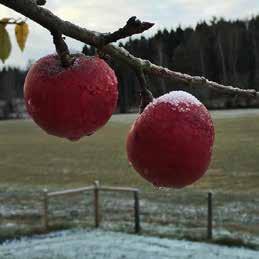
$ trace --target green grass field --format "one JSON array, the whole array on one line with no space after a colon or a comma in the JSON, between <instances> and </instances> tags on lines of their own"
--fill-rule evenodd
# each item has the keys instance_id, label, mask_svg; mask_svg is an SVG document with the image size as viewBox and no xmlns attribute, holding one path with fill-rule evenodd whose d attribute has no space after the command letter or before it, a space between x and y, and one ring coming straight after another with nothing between
<instances>
[{"instance_id":1,"label":"green grass field","mask_svg":"<svg viewBox=\"0 0 259 259\"><path fill-rule=\"evenodd\" d=\"M84 138L76 143L47 135L31 121L9 121L0 123L0 174L1 180L0 187L7 187L27 189L41 188L46 187L50 189L74 187L91 184L96 179L106 184L130 186L137 186L147 191L153 191L154 187L145 182L129 165L126 158L125 145L125 139L131 123L112 122L92 136ZM259 153L259 118L256 116L247 118L219 119L214 120L216 132L216 138L212 163L206 176L188 189L208 190L230 192L248 192L259 193L259 163L258 159Z\"/></svg>"},{"instance_id":2,"label":"green grass field","mask_svg":"<svg viewBox=\"0 0 259 259\"><path fill-rule=\"evenodd\" d=\"M242 234L258 241L259 232L259 117L255 115L247 117L215 119L216 138L212 163L206 175L199 181L193 185L182 190L161 190L154 187L142 179L131 167L126 159L125 144L125 139L132 121L113 119L102 129L90 137L86 137L76 143L47 135L31 121L0 121L0 203L4 209L0 210L0 223L4 224L12 222L26 224L31 220L21 215L26 212L26 204L29 200L34 202L27 209L39 208L39 190L46 188L54 190L86 186L97 180L106 185L127 186L133 186L141 189L143 198L142 211L145 224L158 224L174 229L174 236L191 236L191 228L195 234L198 226L206 226L206 192L211 191L215 194L215 224L218 228L218 233L221 238L223 233L236 233L237 238ZM113 216L114 202L107 206L107 211L111 211L111 219L119 221ZM168 235L166 231L154 231L147 225L148 232ZM20 208L17 218L10 211ZM122 210L122 215L124 206L118 205ZM120 220L124 220L123 215Z\"/></svg>"}]
</instances>

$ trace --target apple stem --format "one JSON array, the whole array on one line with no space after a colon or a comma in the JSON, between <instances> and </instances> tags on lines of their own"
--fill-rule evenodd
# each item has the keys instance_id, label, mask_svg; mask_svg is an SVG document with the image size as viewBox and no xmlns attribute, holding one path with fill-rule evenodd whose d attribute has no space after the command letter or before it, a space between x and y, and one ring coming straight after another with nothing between
<instances>
[{"instance_id":1,"label":"apple stem","mask_svg":"<svg viewBox=\"0 0 259 259\"><path fill-rule=\"evenodd\" d=\"M63 36L62 38L62 34L56 31L52 31L51 33L53 37L53 41L55 45L58 56L59 55L62 67L66 68L71 66L73 64L74 60L75 59L71 58L69 50L67 45L65 42Z\"/></svg>"},{"instance_id":2,"label":"apple stem","mask_svg":"<svg viewBox=\"0 0 259 259\"><path fill-rule=\"evenodd\" d=\"M146 79L144 73L142 69L140 69L137 73L137 75L139 82L141 90L140 91L140 100L141 98L139 109L139 113L142 113L147 105L151 102L153 101L153 96L151 91L147 88L147 84Z\"/></svg>"}]
</instances>

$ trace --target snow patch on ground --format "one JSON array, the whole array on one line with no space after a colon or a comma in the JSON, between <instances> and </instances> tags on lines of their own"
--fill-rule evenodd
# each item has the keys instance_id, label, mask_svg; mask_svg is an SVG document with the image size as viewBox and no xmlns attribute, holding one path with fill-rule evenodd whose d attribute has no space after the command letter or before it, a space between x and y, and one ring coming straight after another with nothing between
<instances>
[{"instance_id":1,"label":"snow patch on ground","mask_svg":"<svg viewBox=\"0 0 259 259\"><path fill-rule=\"evenodd\" d=\"M112 259L155 259L159 258L163 259L176 258L208 258L212 259L217 258L238 259L255 259L259 258L259 252L241 248L232 248L215 245L200 243L195 243L187 241L181 241L140 236L122 233L106 232L102 231L72 230L58 232L43 236L38 236L33 239L23 239L20 241L11 241L0 246L0 259L23 259L38 258L36 259L74 258L101 259L99 258Z\"/></svg>"}]
</instances>

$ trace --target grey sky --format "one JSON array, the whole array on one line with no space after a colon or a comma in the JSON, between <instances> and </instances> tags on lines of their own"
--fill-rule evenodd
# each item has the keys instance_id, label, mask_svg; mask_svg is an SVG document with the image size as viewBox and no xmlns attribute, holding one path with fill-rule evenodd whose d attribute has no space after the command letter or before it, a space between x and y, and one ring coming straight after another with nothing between
<instances>
[{"instance_id":1,"label":"grey sky","mask_svg":"<svg viewBox=\"0 0 259 259\"><path fill-rule=\"evenodd\" d=\"M104 32L112 31L124 25L128 18L134 15L143 20L157 23L152 29L143 34L147 36L154 34L160 28L174 28L180 24L185 27L191 25L195 25L198 21L205 20L209 20L214 16L229 19L241 18L243 19L248 18L259 13L259 0L219 0L215 1L201 0L105 0L101 1L87 0L75 0L71 1L67 0L48 0L46 7L56 14L65 19L85 27L89 29ZM30 27L30 32L28 41L24 53L20 52L14 39L14 28L9 25L8 30L12 36L12 43L13 47L11 55L5 65L13 65L25 67L29 59L35 60L47 54L55 52L49 32L40 26L33 22L29 21ZM1 5L0 6L0 18L5 17L21 17L21 15ZM67 42L72 50L81 51L83 44L68 38ZM0 62L0 69L4 66Z\"/></svg>"}]
</instances>

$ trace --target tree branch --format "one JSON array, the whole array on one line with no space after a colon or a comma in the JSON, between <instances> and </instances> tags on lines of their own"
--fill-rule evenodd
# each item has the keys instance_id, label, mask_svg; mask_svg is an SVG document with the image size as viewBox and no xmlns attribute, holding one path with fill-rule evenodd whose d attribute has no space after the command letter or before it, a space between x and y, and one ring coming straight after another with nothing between
<instances>
[{"instance_id":1,"label":"tree branch","mask_svg":"<svg viewBox=\"0 0 259 259\"><path fill-rule=\"evenodd\" d=\"M97 32L87 30L72 23L61 19L48 10L35 4L35 1L31 0L0 0L0 3L26 16L44 27L50 31L57 31L62 34L98 48L104 45L103 41L107 36L108 38L107 42L111 42L110 36L115 38L111 41L121 38L118 35L120 30L112 34L104 34ZM115 59L118 59L124 62L130 66L135 70L141 69L145 74L156 75L157 77L166 78L175 81L179 81L191 85L209 88L228 94L233 94L237 96L243 96L248 98L253 97L259 97L259 93L252 89L242 89L224 85L210 81L203 77L197 77L173 71L168 69L151 63L150 61L141 59L134 56L124 49L125 48L118 47L112 44L108 44L102 48L102 51L110 55ZM121 29L125 36L129 36L129 33L125 34L125 29ZM131 25L126 25L125 27L131 27ZM134 33L138 33L137 29Z\"/></svg>"},{"instance_id":2,"label":"tree branch","mask_svg":"<svg viewBox=\"0 0 259 259\"><path fill-rule=\"evenodd\" d=\"M46 4L46 0L37 0L37 5L45 5Z\"/></svg>"},{"instance_id":3,"label":"tree branch","mask_svg":"<svg viewBox=\"0 0 259 259\"><path fill-rule=\"evenodd\" d=\"M46 0L34 0L35 4L40 5L38 6L42 6L46 4Z\"/></svg>"},{"instance_id":4,"label":"tree branch","mask_svg":"<svg viewBox=\"0 0 259 259\"><path fill-rule=\"evenodd\" d=\"M153 101L153 96L151 92L151 91L148 90L147 85L146 79L144 74L142 70L138 70L140 71L136 71L140 86L140 96L141 100L139 109L139 113L142 113L145 108L149 103Z\"/></svg>"},{"instance_id":5,"label":"tree branch","mask_svg":"<svg viewBox=\"0 0 259 259\"><path fill-rule=\"evenodd\" d=\"M27 19L17 18L19 19L9 18L4 18L0 20L0 24L7 25L7 24L12 25L21 24L25 22L26 22Z\"/></svg>"},{"instance_id":6,"label":"tree branch","mask_svg":"<svg viewBox=\"0 0 259 259\"><path fill-rule=\"evenodd\" d=\"M122 39L132 35L141 33L153 27L154 23L144 22L142 22L135 17L137 16L134 16L129 19L124 27L112 33L109 33L105 35L103 41L104 41L104 45L106 45L110 43L115 42L120 39Z\"/></svg>"},{"instance_id":7,"label":"tree branch","mask_svg":"<svg viewBox=\"0 0 259 259\"><path fill-rule=\"evenodd\" d=\"M68 67L72 64L74 60L73 59L70 55L69 50L61 34L57 31L52 31L51 33L53 36L53 41L56 48L57 54L59 55L61 62L62 66L64 67Z\"/></svg>"}]
</instances>

